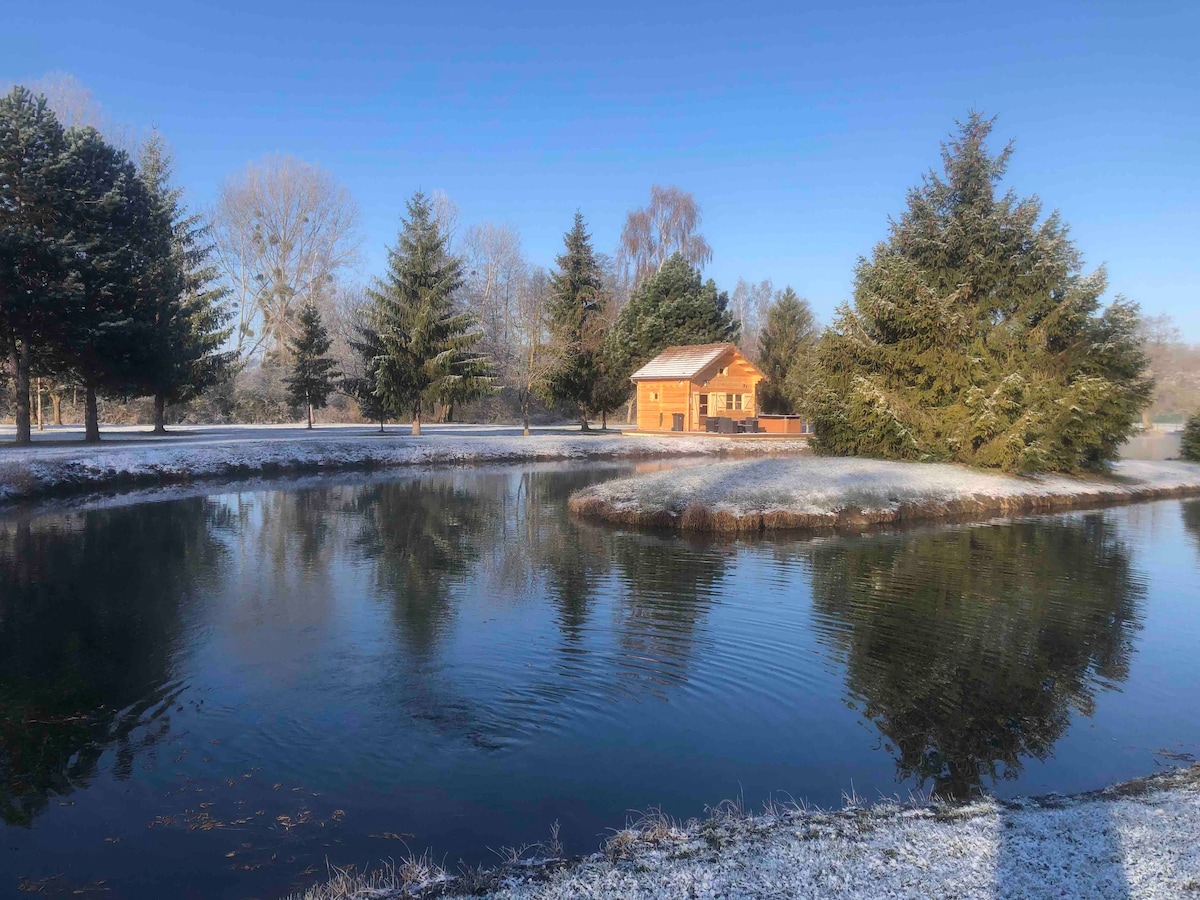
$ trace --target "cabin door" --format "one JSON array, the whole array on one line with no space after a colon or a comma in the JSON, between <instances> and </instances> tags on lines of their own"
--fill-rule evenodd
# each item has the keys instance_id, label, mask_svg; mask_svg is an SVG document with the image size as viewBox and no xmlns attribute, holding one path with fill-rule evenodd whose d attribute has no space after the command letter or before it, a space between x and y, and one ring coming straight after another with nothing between
<instances>
[{"instance_id":1,"label":"cabin door","mask_svg":"<svg viewBox=\"0 0 1200 900\"><path fill-rule=\"evenodd\" d=\"M707 393L697 394L697 430L702 431L706 431L706 423L708 412L709 395Z\"/></svg>"}]
</instances>

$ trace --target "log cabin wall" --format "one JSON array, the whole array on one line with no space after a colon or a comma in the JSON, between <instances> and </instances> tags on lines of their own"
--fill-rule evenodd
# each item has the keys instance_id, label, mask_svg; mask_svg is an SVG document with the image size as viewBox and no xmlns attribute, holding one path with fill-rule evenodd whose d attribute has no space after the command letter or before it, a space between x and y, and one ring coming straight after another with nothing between
<instances>
[{"instance_id":1,"label":"log cabin wall","mask_svg":"<svg viewBox=\"0 0 1200 900\"><path fill-rule=\"evenodd\" d=\"M698 375L692 386L692 430L704 430L706 416L725 416L739 421L756 415L755 401L757 384L762 380L762 376L754 367L738 354L732 353ZM705 397L707 409L702 412L701 406Z\"/></svg>"},{"instance_id":2,"label":"log cabin wall","mask_svg":"<svg viewBox=\"0 0 1200 900\"><path fill-rule=\"evenodd\" d=\"M695 430L687 423L686 416L689 405L689 381L664 380L662 381L642 381L637 383L637 429L644 431L670 431L672 427L672 413L685 413L684 430Z\"/></svg>"}]
</instances>

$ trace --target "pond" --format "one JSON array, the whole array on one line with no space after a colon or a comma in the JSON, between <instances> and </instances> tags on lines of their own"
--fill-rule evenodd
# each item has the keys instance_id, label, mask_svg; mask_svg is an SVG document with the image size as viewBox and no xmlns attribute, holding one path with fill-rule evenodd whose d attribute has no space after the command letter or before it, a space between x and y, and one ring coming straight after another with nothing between
<instances>
[{"instance_id":1,"label":"pond","mask_svg":"<svg viewBox=\"0 0 1200 900\"><path fill-rule=\"evenodd\" d=\"M756 808L772 794L836 807L851 790L867 799L913 792L1025 794L1092 789L1186 759L1199 750L1200 501L1173 501L1079 513L871 534L718 541L617 530L571 520L564 506L571 490L634 471L631 465L515 468L258 483L185 495L9 512L0 524L0 895L35 889L47 896L275 897L324 877L327 864L361 864L428 848L449 865L498 861L489 849L546 840L554 822L568 853L593 852L609 831L651 805L683 818L730 797Z\"/></svg>"}]
</instances>

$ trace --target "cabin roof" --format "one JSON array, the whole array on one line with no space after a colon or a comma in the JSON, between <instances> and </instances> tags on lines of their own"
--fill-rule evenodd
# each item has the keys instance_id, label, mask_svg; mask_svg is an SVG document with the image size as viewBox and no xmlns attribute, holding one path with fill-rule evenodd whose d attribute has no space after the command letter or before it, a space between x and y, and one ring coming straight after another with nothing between
<instances>
[{"instance_id":1,"label":"cabin roof","mask_svg":"<svg viewBox=\"0 0 1200 900\"><path fill-rule=\"evenodd\" d=\"M631 376L631 380L684 380L693 379L716 362L729 351L738 352L736 345L728 342L721 343L668 347L638 370Z\"/></svg>"}]
</instances>

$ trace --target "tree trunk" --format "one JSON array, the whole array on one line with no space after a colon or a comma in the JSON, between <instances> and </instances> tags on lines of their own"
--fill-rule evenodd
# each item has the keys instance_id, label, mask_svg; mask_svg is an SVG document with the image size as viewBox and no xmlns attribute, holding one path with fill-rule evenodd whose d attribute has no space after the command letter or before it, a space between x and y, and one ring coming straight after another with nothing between
<instances>
[{"instance_id":1,"label":"tree trunk","mask_svg":"<svg viewBox=\"0 0 1200 900\"><path fill-rule=\"evenodd\" d=\"M581 408L581 432L586 432L590 431L590 427L586 410Z\"/></svg>"},{"instance_id":2,"label":"tree trunk","mask_svg":"<svg viewBox=\"0 0 1200 900\"><path fill-rule=\"evenodd\" d=\"M53 424L60 427L63 424L62 417L62 398L58 393L51 391L50 396L52 406Z\"/></svg>"},{"instance_id":3,"label":"tree trunk","mask_svg":"<svg viewBox=\"0 0 1200 900\"><path fill-rule=\"evenodd\" d=\"M154 398L154 423L153 434L166 434L165 423L165 396L161 394L156 394Z\"/></svg>"},{"instance_id":4,"label":"tree trunk","mask_svg":"<svg viewBox=\"0 0 1200 900\"><path fill-rule=\"evenodd\" d=\"M531 433L530 429L529 410L529 398L525 397L522 402L523 424L523 436L529 437Z\"/></svg>"},{"instance_id":5,"label":"tree trunk","mask_svg":"<svg viewBox=\"0 0 1200 900\"><path fill-rule=\"evenodd\" d=\"M85 443L97 443L101 441L98 419L97 393L93 385L87 384L85 388Z\"/></svg>"},{"instance_id":6,"label":"tree trunk","mask_svg":"<svg viewBox=\"0 0 1200 900\"><path fill-rule=\"evenodd\" d=\"M11 354L15 391L16 444L27 445L31 443L30 401L30 361L28 348L25 343L14 338L11 344Z\"/></svg>"},{"instance_id":7,"label":"tree trunk","mask_svg":"<svg viewBox=\"0 0 1200 900\"><path fill-rule=\"evenodd\" d=\"M631 398L627 404L627 424L634 424L634 409L635 399Z\"/></svg>"},{"instance_id":8,"label":"tree trunk","mask_svg":"<svg viewBox=\"0 0 1200 900\"><path fill-rule=\"evenodd\" d=\"M382 417L379 422L379 429L381 434L385 433L385 421Z\"/></svg>"},{"instance_id":9,"label":"tree trunk","mask_svg":"<svg viewBox=\"0 0 1200 900\"><path fill-rule=\"evenodd\" d=\"M43 403L42 390L42 380L40 377L35 380L36 406L37 429L40 433L44 431Z\"/></svg>"},{"instance_id":10,"label":"tree trunk","mask_svg":"<svg viewBox=\"0 0 1200 900\"><path fill-rule=\"evenodd\" d=\"M310 431L313 427L313 408L311 403L306 404L307 414L307 427Z\"/></svg>"},{"instance_id":11,"label":"tree trunk","mask_svg":"<svg viewBox=\"0 0 1200 900\"><path fill-rule=\"evenodd\" d=\"M452 402L446 405L444 422L449 423L453 423L454 407Z\"/></svg>"},{"instance_id":12,"label":"tree trunk","mask_svg":"<svg viewBox=\"0 0 1200 900\"><path fill-rule=\"evenodd\" d=\"M421 419L420 410L416 410L413 415L411 429L411 434L414 436L421 436Z\"/></svg>"},{"instance_id":13,"label":"tree trunk","mask_svg":"<svg viewBox=\"0 0 1200 900\"><path fill-rule=\"evenodd\" d=\"M606 410L602 410L601 417L602 421L601 431L607 431L607 414Z\"/></svg>"}]
</instances>

